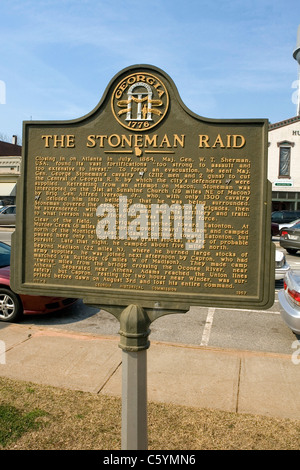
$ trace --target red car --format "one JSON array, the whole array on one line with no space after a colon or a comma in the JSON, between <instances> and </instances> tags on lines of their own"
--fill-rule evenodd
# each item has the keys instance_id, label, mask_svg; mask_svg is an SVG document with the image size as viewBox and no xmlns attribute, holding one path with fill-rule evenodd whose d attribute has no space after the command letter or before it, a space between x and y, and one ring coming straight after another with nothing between
<instances>
[{"instance_id":1,"label":"red car","mask_svg":"<svg viewBox=\"0 0 300 470\"><path fill-rule=\"evenodd\" d=\"M68 298L24 295L19 295L12 291L10 287L10 256L11 250L10 246L0 241L0 321L13 322L20 320L23 314L43 314L61 310L77 301L77 299Z\"/></svg>"}]
</instances>

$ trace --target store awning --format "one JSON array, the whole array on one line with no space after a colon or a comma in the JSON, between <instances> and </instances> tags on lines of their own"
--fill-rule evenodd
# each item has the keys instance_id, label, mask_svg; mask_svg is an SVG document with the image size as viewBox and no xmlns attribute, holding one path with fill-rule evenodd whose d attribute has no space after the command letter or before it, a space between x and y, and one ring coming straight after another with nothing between
<instances>
[{"instance_id":1,"label":"store awning","mask_svg":"<svg viewBox=\"0 0 300 470\"><path fill-rule=\"evenodd\" d=\"M16 196L16 182L0 182L0 198L3 196Z\"/></svg>"}]
</instances>

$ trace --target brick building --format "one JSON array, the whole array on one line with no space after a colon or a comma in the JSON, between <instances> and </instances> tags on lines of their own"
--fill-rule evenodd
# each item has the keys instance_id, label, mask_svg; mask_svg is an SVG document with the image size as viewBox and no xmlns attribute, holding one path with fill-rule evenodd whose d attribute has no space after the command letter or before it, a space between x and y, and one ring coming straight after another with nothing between
<instances>
[{"instance_id":1,"label":"brick building","mask_svg":"<svg viewBox=\"0 0 300 470\"><path fill-rule=\"evenodd\" d=\"M16 185L19 174L20 176L22 146L18 145L16 136L13 136L12 143L0 141L0 206L4 205L15 204L16 194Z\"/></svg>"}]
</instances>

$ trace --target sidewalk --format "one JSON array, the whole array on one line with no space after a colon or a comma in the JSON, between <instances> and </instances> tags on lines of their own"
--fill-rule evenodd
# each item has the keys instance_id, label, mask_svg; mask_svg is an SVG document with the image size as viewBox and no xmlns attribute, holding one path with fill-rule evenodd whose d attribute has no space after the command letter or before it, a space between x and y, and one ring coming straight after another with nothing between
<instances>
[{"instance_id":1,"label":"sidewalk","mask_svg":"<svg viewBox=\"0 0 300 470\"><path fill-rule=\"evenodd\" d=\"M165 343L151 342L147 355L148 400L204 408L219 409L232 412L247 413L283 418L300 419L300 395L298 391L300 380L300 365L293 364L291 355L220 349ZM18 324L4 324L0 325L0 376L18 380L26 381L87 392L121 396L122 350L118 347L119 337L111 336L98 336ZM6 353L2 352L5 345Z\"/></svg>"}]
</instances>

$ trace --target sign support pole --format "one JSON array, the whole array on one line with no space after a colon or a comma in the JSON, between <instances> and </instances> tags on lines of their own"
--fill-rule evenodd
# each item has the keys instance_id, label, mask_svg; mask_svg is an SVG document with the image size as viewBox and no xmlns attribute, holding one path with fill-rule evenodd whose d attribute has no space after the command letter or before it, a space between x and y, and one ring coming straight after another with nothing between
<instances>
[{"instance_id":1,"label":"sign support pole","mask_svg":"<svg viewBox=\"0 0 300 470\"><path fill-rule=\"evenodd\" d=\"M147 417L147 350L150 345L148 338L150 333L149 326L151 321L144 309L136 305L130 305L121 313L120 320L120 341L119 346L122 350L122 438L122 450L147 450L148 446Z\"/></svg>"},{"instance_id":2,"label":"sign support pole","mask_svg":"<svg viewBox=\"0 0 300 470\"><path fill-rule=\"evenodd\" d=\"M122 351L122 450L147 450L148 445L147 420L147 350L143 350L136 352Z\"/></svg>"}]
</instances>

